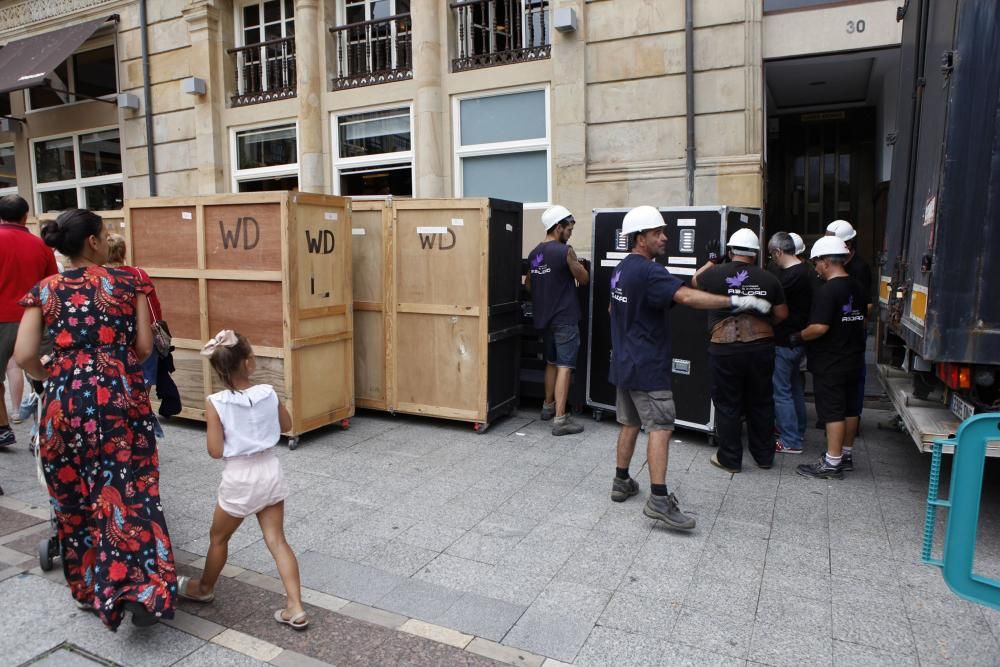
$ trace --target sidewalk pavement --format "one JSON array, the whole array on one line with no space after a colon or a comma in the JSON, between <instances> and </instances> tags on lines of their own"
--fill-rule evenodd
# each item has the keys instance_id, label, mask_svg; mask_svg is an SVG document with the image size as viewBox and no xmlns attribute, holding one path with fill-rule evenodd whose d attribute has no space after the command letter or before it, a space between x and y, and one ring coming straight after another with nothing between
<instances>
[{"instance_id":1,"label":"sidewalk pavement","mask_svg":"<svg viewBox=\"0 0 1000 667\"><path fill-rule=\"evenodd\" d=\"M282 603L280 582L255 522L249 521L236 533L214 604L182 603L177 620L145 632L124 624L116 636L73 607L58 571L42 575L34 551L46 529L46 494L36 481L25 428L17 427L19 443L0 458L0 594L13 612L0 633L5 663L18 665L67 643L47 664L85 664L78 649L119 664L180 665L452 664L583 665L830 665L1000 665L1000 612L958 599L944 584L939 570L918 563L929 462L905 435L876 429L891 413L868 409L855 453L855 471L843 481L817 481L796 476L793 467L821 453L822 433L810 429L805 456L780 456L773 470L758 470L747 455L743 472L732 476L712 467L704 437L679 430L671 449L668 485L699 524L691 535L665 530L640 514L649 483L641 443L631 470L643 493L622 504L609 502L616 425L587 421L584 434L554 438L533 411L524 410L477 436L467 424L362 412L345 432L335 427L304 436L299 450L278 449L292 493L286 504L286 533L299 559L312 626L302 634L276 624L270 616ZM206 456L201 424L173 421L161 446L161 496L182 573L196 573L208 544L207 536L221 465ZM984 490L977 569L1000 578L1000 466L991 460Z\"/></svg>"}]
</instances>

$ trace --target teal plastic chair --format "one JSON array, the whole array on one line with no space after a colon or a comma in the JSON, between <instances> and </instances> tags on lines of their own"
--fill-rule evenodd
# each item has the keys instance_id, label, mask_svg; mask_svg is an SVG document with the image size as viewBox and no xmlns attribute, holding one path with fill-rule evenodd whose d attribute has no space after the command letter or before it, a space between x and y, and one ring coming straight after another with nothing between
<instances>
[{"instance_id":1,"label":"teal plastic chair","mask_svg":"<svg viewBox=\"0 0 1000 667\"><path fill-rule=\"evenodd\" d=\"M922 562L942 568L944 579L951 590L961 597L1000 610L1000 582L973 573L974 558L987 445L991 441L1000 443L1000 413L978 414L962 422L955 437L935 440L933 446L922 554ZM954 456L949 499L940 499L938 495L943 447L954 445ZM948 508L944 546L940 561L931 557L938 508Z\"/></svg>"}]
</instances>

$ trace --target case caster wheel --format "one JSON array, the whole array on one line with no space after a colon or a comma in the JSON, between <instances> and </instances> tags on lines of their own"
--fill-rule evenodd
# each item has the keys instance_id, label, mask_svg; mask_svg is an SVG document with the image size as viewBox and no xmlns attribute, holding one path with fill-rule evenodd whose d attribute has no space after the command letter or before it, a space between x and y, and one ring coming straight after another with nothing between
<instances>
[{"instance_id":1,"label":"case caster wheel","mask_svg":"<svg viewBox=\"0 0 1000 667\"><path fill-rule=\"evenodd\" d=\"M342 419L339 424L342 429L345 430L349 429L350 425L350 423L349 419Z\"/></svg>"},{"instance_id":2,"label":"case caster wheel","mask_svg":"<svg viewBox=\"0 0 1000 667\"><path fill-rule=\"evenodd\" d=\"M718 440L716 434L708 434L707 437L708 445L713 448L718 448Z\"/></svg>"},{"instance_id":3,"label":"case caster wheel","mask_svg":"<svg viewBox=\"0 0 1000 667\"><path fill-rule=\"evenodd\" d=\"M592 413L593 420L596 422L602 422L604 414L603 410L599 409L594 409Z\"/></svg>"},{"instance_id":4,"label":"case caster wheel","mask_svg":"<svg viewBox=\"0 0 1000 667\"><path fill-rule=\"evenodd\" d=\"M38 549L39 565L42 570L46 572L50 571L54 568L53 558L58 552L58 544L54 538L47 538L40 541L38 545ZM53 546L55 549L55 555L53 552Z\"/></svg>"},{"instance_id":5,"label":"case caster wheel","mask_svg":"<svg viewBox=\"0 0 1000 667\"><path fill-rule=\"evenodd\" d=\"M489 423L475 423L473 427L475 432L479 435L481 435L486 432L489 427Z\"/></svg>"},{"instance_id":6,"label":"case caster wheel","mask_svg":"<svg viewBox=\"0 0 1000 667\"><path fill-rule=\"evenodd\" d=\"M289 450L296 450L299 445L299 437L289 437L287 443Z\"/></svg>"}]
</instances>

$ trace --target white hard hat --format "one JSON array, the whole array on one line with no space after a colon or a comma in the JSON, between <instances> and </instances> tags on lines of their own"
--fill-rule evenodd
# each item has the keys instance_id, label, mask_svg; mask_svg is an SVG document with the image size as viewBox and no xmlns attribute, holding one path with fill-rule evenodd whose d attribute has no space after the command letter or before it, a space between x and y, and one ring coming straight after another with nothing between
<instances>
[{"instance_id":1,"label":"white hard hat","mask_svg":"<svg viewBox=\"0 0 1000 667\"><path fill-rule=\"evenodd\" d=\"M846 242L856 237L856 231L852 225L846 220L839 219L830 223L827 227L827 234L835 236Z\"/></svg>"},{"instance_id":2,"label":"white hard hat","mask_svg":"<svg viewBox=\"0 0 1000 667\"><path fill-rule=\"evenodd\" d=\"M572 217L572 213L566 208L560 205L554 205L545 210L541 217L541 221L546 231L548 231L557 224L569 217Z\"/></svg>"},{"instance_id":3,"label":"white hard hat","mask_svg":"<svg viewBox=\"0 0 1000 667\"><path fill-rule=\"evenodd\" d=\"M658 228L666 225L659 211L654 206L643 205L631 209L625 216L623 222L622 233L626 235Z\"/></svg>"},{"instance_id":4,"label":"white hard hat","mask_svg":"<svg viewBox=\"0 0 1000 667\"><path fill-rule=\"evenodd\" d=\"M819 238L814 244L811 251L810 258L815 259L818 257L842 255L848 255L849 251L844 241L836 236L825 236Z\"/></svg>"},{"instance_id":5,"label":"white hard hat","mask_svg":"<svg viewBox=\"0 0 1000 667\"><path fill-rule=\"evenodd\" d=\"M738 249L746 251L752 251L755 256L760 250L759 238L753 231L747 228L743 228L736 231L729 239L727 246L732 249Z\"/></svg>"},{"instance_id":6,"label":"white hard hat","mask_svg":"<svg viewBox=\"0 0 1000 667\"><path fill-rule=\"evenodd\" d=\"M804 242L802 238L799 234L793 232L788 234L793 241L795 253L797 255L804 253L806 248Z\"/></svg>"}]
</instances>

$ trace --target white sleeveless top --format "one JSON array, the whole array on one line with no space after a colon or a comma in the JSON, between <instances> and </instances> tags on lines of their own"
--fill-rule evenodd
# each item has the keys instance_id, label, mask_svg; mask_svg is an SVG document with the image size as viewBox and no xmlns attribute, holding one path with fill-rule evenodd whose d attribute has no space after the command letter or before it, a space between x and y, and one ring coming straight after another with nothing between
<instances>
[{"instance_id":1,"label":"white sleeveless top","mask_svg":"<svg viewBox=\"0 0 1000 667\"><path fill-rule=\"evenodd\" d=\"M208 396L219 415L224 431L224 447L223 458L245 456L261 452L276 445L281 436L278 410L279 400L272 386L265 384L259 384L242 391L224 390Z\"/></svg>"}]
</instances>

